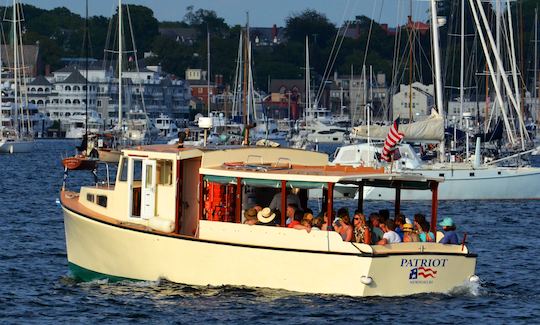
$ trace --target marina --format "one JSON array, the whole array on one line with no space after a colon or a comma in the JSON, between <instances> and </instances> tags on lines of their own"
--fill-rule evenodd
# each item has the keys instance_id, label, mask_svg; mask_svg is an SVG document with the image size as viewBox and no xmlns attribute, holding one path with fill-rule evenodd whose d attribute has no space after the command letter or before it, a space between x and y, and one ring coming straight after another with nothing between
<instances>
[{"instance_id":1,"label":"marina","mask_svg":"<svg viewBox=\"0 0 540 325\"><path fill-rule=\"evenodd\" d=\"M469 322L489 318L494 322L533 322L540 308L537 303L538 288L528 285L536 279L536 271L540 266L537 260L531 257L540 243L535 236L529 236L529 230L535 228L536 213L540 208L538 200L510 201L476 201L473 205L466 202L440 201L439 218L450 216L458 223L458 232L467 232L470 245L479 256L477 273L481 280L481 285L463 288L448 294L423 294L405 297L383 298L354 298L345 296L300 294L287 291L229 286L197 286L177 284L166 281L120 282L95 281L89 282L75 282L69 274L61 209L57 202L63 172L58 158L79 143L75 141L58 141L38 140L32 153L16 155L0 155L0 162L3 166L2 216L8 221L2 229L0 242L4 248L0 253L6 271L0 274L1 282L11 284L0 289L0 297L5 308L0 317L5 323L30 318L46 322L95 321L109 319L140 321L153 319L157 310L161 313L161 321L173 322L181 318L185 321L202 322L256 322L263 314L266 322L277 322L286 318L292 321L308 320L316 322L326 319L362 321L399 321L403 316L387 312L388 306L418 306L415 320L426 321L432 318L431 311L436 310L439 318L466 318ZM403 204L402 209L407 216L430 209L429 205L423 201ZM94 181L89 172L73 172L71 186ZM367 212L391 207L383 202L366 202ZM346 270L331 275L331 281L350 281ZM22 206L18 195L21 191L32 197L32 204ZM25 168L27 161L35 161L34 171ZM336 203L338 207L349 205L345 199ZM346 315L339 309L344 305L350 306ZM503 236L502 230L512 236ZM121 314L117 305L123 305ZM310 205L317 205L316 201L310 201ZM277 314L275 309L285 309ZM308 272L305 277L313 277Z\"/></svg>"},{"instance_id":2,"label":"marina","mask_svg":"<svg viewBox=\"0 0 540 325\"><path fill-rule=\"evenodd\" d=\"M163 4L139 5L127 0L115 0L112 13L100 17L101 4L85 2L84 13L72 7L43 9L19 0L8 0L4 8L0 61L0 166L3 172L0 196L1 233L0 323L256 323L470 323L535 323L540 312L539 289L533 285L540 262L533 256L540 243L534 232L540 204L540 99L538 4L533 0L405 1L399 4L376 1L307 7L303 0L260 12L268 3L245 3L257 12L246 11L242 20L219 17L219 3L185 7L185 16L164 19ZM341 21L334 18L336 7L343 11ZM261 23L271 16L279 21Z\"/></svg>"}]
</instances>

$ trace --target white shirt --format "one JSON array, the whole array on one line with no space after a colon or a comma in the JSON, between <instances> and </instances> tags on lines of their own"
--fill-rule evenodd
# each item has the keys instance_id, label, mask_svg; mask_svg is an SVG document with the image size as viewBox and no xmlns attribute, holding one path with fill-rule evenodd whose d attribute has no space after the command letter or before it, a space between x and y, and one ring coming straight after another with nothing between
<instances>
[{"instance_id":1,"label":"white shirt","mask_svg":"<svg viewBox=\"0 0 540 325\"><path fill-rule=\"evenodd\" d=\"M384 233L383 236L383 238L387 240L387 243L399 243L401 242L401 238L400 237L396 232L389 230L389 231Z\"/></svg>"}]
</instances>

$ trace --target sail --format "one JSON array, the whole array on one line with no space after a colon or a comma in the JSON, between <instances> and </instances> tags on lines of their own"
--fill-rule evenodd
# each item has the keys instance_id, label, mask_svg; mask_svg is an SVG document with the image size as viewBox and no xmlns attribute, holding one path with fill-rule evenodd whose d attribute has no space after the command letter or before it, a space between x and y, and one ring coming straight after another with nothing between
<instances>
[{"instance_id":1,"label":"sail","mask_svg":"<svg viewBox=\"0 0 540 325\"><path fill-rule=\"evenodd\" d=\"M426 120L407 124L400 124L399 129L404 135L403 141L415 142L420 141L444 141L444 119L433 109L431 114ZM391 126L369 125L371 126L360 126L353 128L353 136L357 138L368 138L368 129L369 131L369 138L373 140L385 140Z\"/></svg>"}]
</instances>

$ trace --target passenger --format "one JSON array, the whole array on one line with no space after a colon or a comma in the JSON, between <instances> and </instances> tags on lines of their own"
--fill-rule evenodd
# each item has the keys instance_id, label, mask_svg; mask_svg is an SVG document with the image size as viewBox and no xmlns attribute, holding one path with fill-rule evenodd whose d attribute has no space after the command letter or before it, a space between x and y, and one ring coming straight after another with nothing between
<instances>
[{"instance_id":1,"label":"passenger","mask_svg":"<svg viewBox=\"0 0 540 325\"><path fill-rule=\"evenodd\" d=\"M299 225L300 225L302 220L303 220L303 215L304 215L303 211L299 210L296 210L294 213L292 221L288 224L288 227L290 228L294 228ZM288 210L289 212L289 209Z\"/></svg>"},{"instance_id":2,"label":"passenger","mask_svg":"<svg viewBox=\"0 0 540 325\"><path fill-rule=\"evenodd\" d=\"M429 224L426 220L424 215L419 213L414 215L414 226L416 229L418 233L421 242L434 242L435 237L433 233L434 232L429 231Z\"/></svg>"},{"instance_id":3,"label":"passenger","mask_svg":"<svg viewBox=\"0 0 540 325\"><path fill-rule=\"evenodd\" d=\"M187 128L183 131L179 131L178 134L178 141L177 146L178 148L182 148L184 145L184 141L189 138L190 131L189 128Z\"/></svg>"},{"instance_id":4,"label":"passenger","mask_svg":"<svg viewBox=\"0 0 540 325\"><path fill-rule=\"evenodd\" d=\"M353 227L351 224L350 218L348 215L348 209L346 212L347 214L345 214L340 218L343 224L343 232L345 233L345 237L344 241L351 242L353 239L354 234Z\"/></svg>"},{"instance_id":5,"label":"passenger","mask_svg":"<svg viewBox=\"0 0 540 325\"><path fill-rule=\"evenodd\" d=\"M360 211L356 211L353 218L354 230L354 241L357 243L371 244L371 232L367 224L364 213L363 215Z\"/></svg>"},{"instance_id":6,"label":"passenger","mask_svg":"<svg viewBox=\"0 0 540 325\"><path fill-rule=\"evenodd\" d=\"M258 225L272 226L276 226L275 222L274 221L277 213L273 213L271 209L267 207L257 213Z\"/></svg>"},{"instance_id":7,"label":"passenger","mask_svg":"<svg viewBox=\"0 0 540 325\"><path fill-rule=\"evenodd\" d=\"M443 221L438 225L442 227L443 227L444 236L440 242L440 243L445 244L459 244L459 240L456 231L456 227L454 222L452 218L448 217L447 217L443 219Z\"/></svg>"},{"instance_id":8,"label":"passenger","mask_svg":"<svg viewBox=\"0 0 540 325\"><path fill-rule=\"evenodd\" d=\"M405 242L420 242L420 238L419 238L418 234L413 231L413 225L408 223L405 223L403 226L403 230L404 236L402 241Z\"/></svg>"},{"instance_id":9,"label":"passenger","mask_svg":"<svg viewBox=\"0 0 540 325\"><path fill-rule=\"evenodd\" d=\"M304 214L303 219L309 220L310 224L313 220L313 216L312 212L310 212L304 211Z\"/></svg>"},{"instance_id":10,"label":"passenger","mask_svg":"<svg viewBox=\"0 0 540 325\"><path fill-rule=\"evenodd\" d=\"M326 212L323 212L323 224L321 229L324 230L330 231L334 230L332 226L332 225L329 224L329 220L328 216ZM335 216L335 213L334 214Z\"/></svg>"},{"instance_id":11,"label":"passenger","mask_svg":"<svg viewBox=\"0 0 540 325\"><path fill-rule=\"evenodd\" d=\"M382 209L380 210L379 211L379 217L380 223L386 223L386 221L390 219L390 211L387 209Z\"/></svg>"},{"instance_id":12,"label":"passenger","mask_svg":"<svg viewBox=\"0 0 540 325\"><path fill-rule=\"evenodd\" d=\"M383 237L379 242L376 243L379 245L383 245L395 243L400 243L401 239L397 233L391 229L395 228L394 222L391 220L387 220L386 223L381 223L380 226L381 230L384 232Z\"/></svg>"},{"instance_id":13,"label":"passenger","mask_svg":"<svg viewBox=\"0 0 540 325\"><path fill-rule=\"evenodd\" d=\"M290 203L287 205L286 212L286 217L287 217L286 221L286 225L289 225L294 219L295 214L298 209L298 205L297 205L294 203Z\"/></svg>"},{"instance_id":14,"label":"passenger","mask_svg":"<svg viewBox=\"0 0 540 325\"><path fill-rule=\"evenodd\" d=\"M343 218L345 216L349 217L349 212L347 208L343 207L341 208L339 208L337 212L337 218Z\"/></svg>"},{"instance_id":15,"label":"passenger","mask_svg":"<svg viewBox=\"0 0 540 325\"><path fill-rule=\"evenodd\" d=\"M244 214L244 219L245 217L244 224L252 225L254 225L258 222L257 215L258 212L253 208L249 208L251 209L246 210Z\"/></svg>"},{"instance_id":16,"label":"passenger","mask_svg":"<svg viewBox=\"0 0 540 325\"><path fill-rule=\"evenodd\" d=\"M403 214L399 213L395 218L394 222L395 226L394 232L395 231L399 236L403 242L404 232L402 228L405 222L405 217Z\"/></svg>"},{"instance_id":17,"label":"passenger","mask_svg":"<svg viewBox=\"0 0 540 325\"><path fill-rule=\"evenodd\" d=\"M294 229L302 230L306 230L308 233L310 232L312 228L311 221L307 219L302 219L302 220L299 225L294 226Z\"/></svg>"},{"instance_id":18,"label":"passenger","mask_svg":"<svg viewBox=\"0 0 540 325\"><path fill-rule=\"evenodd\" d=\"M346 234L344 230L343 224L341 220L341 219L338 218L334 220L333 225L334 231L338 233L342 238L345 242L346 236Z\"/></svg>"},{"instance_id":19,"label":"passenger","mask_svg":"<svg viewBox=\"0 0 540 325\"><path fill-rule=\"evenodd\" d=\"M287 189L287 204L293 203L296 204L296 208L301 207L301 203L299 198L291 189ZM281 190L274 195L274 196L269 206L273 211L282 209L281 208Z\"/></svg>"},{"instance_id":20,"label":"passenger","mask_svg":"<svg viewBox=\"0 0 540 325\"><path fill-rule=\"evenodd\" d=\"M371 236L372 244L375 244L383 238L383 231L379 228L380 222L380 218L378 213L375 212L370 214L370 224Z\"/></svg>"},{"instance_id":21,"label":"passenger","mask_svg":"<svg viewBox=\"0 0 540 325\"><path fill-rule=\"evenodd\" d=\"M323 225L323 218L319 217L314 219L313 218L312 225L312 230L321 230Z\"/></svg>"},{"instance_id":22,"label":"passenger","mask_svg":"<svg viewBox=\"0 0 540 325\"><path fill-rule=\"evenodd\" d=\"M254 209L258 212L262 210L263 209L261 205L257 204L254 206Z\"/></svg>"}]
</instances>

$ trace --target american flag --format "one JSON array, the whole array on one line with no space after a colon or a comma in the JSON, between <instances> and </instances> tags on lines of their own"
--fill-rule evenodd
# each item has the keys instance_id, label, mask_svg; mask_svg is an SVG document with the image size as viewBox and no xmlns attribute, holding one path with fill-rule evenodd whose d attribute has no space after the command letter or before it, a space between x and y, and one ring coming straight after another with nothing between
<instances>
[{"instance_id":1,"label":"american flag","mask_svg":"<svg viewBox=\"0 0 540 325\"><path fill-rule=\"evenodd\" d=\"M399 122L399 116L393 123L391 127L384 143L384 146L382 151L381 158L386 161L391 161L391 155L396 148L395 147L403 138L405 134L398 132Z\"/></svg>"}]
</instances>

